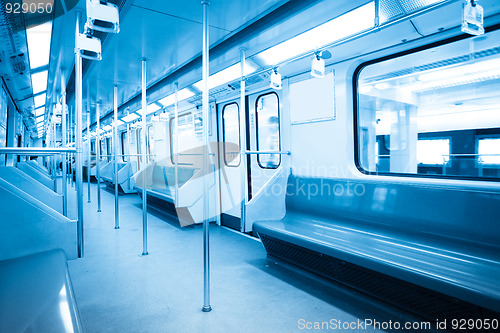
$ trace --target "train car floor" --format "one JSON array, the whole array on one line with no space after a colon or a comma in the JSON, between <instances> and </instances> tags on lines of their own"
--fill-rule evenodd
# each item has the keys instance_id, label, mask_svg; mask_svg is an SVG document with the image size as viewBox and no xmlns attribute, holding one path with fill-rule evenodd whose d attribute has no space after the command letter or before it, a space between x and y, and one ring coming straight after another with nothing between
<instances>
[{"instance_id":1,"label":"train car floor","mask_svg":"<svg viewBox=\"0 0 500 333\"><path fill-rule=\"evenodd\" d=\"M203 270L202 225L180 228L175 218L150 209L148 215L148 256L142 256L142 222L141 199L136 195L120 195L120 229L114 229L114 195L107 191L102 190L102 212L97 213L96 184L91 184L91 203L87 203L87 184L84 183L85 250L83 258L68 262L75 295L85 332L295 332L308 331L321 325L324 331L340 331L344 332L377 331L373 326L362 326L366 319L380 322L415 320L389 306L285 264L266 258L266 253L260 241L216 225L210 226L211 268L211 303L213 310L208 313L200 311L203 304ZM69 212L76 215L74 188L69 187ZM351 324L351 328L341 327L345 323Z\"/></svg>"}]
</instances>

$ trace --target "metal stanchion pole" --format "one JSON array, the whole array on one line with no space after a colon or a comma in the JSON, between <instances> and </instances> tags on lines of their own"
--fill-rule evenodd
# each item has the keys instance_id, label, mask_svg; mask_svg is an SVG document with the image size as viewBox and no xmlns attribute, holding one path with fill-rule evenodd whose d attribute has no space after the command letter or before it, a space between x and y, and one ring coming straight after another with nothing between
<instances>
[{"instance_id":1,"label":"metal stanchion pole","mask_svg":"<svg viewBox=\"0 0 500 333\"><path fill-rule=\"evenodd\" d=\"M241 206L241 231L244 232L246 225L246 207L247 197L246 184L247 178L246 174L247 170L247 158L244 153L247 147L246 140L246 135L242 134L246 132L246 102L245 95L246 91L245 68L245 50L241 48L240 53L241 74L240 93L240 117L239 115L240 123L240 133L242 133L240 140L241 144L240 151L240 157L242 165L241 170L241 197L242 201Z\"/></svg>"},{"instance_id":2,"label":"metal stanchion pole","mask_svg":"<svg viewBox=\"0 0 500 333\"><path fill-rule=\"evenodd\" d=\"M114 87L114 117L113 132L113 136L112 143L113 141L114 161L114 171L115 193L115 229L119 229L119 216L118 181L118 153L117 130L117 126L118 118L117 119L118 108L117 100L118 90L116 84Z\"/></svg>"},{"instance_id":3,"label":"metal stanchion pole","mask_svg":"<svg viewBox=\"0 0 500 333\"><path fill-rule=\"evenodd\" d=\"M101 160L100 153L100 101L98 101L96 105L96 146L95 144L96 150L96 163L97 161L96 167L97 189L97 193L98 207L97 212L101 212L101 195L100 191L101 189L100 168L100 158Z\"/></svg>"},{"instance_id":4,"label":"metal stanchion pole","mask_svg":"<svg viewBox=\"0 0 500 333\"><path fill-rule=\"evenodd\" d=\"M62 139L62 147L67 149L67 145L66 114L66 85L64 73L63 69L61 69L61 77L60 75L61 83L61 91L62 97L61 95L62 113L62 123L61 121L62 133L61 137ZM61 155L62 157L62 176L63 204L63 215L67 217L67 156L69 156L65 153Z\"/></svg>"},{"instance_id":5,"label":"metal stanchion pole","mask_svg":"<svg viewBox=\"0 0 500 333\"><path fill-rule=\"evenodd\" d=\"M209 152L208 129L209 97L208 93L209 63L209 42L208 9L210 2L207 0L202 0L201 2L203 9L203 36L202 59L203 87L202 103L203 109L203 134L205 147L203 157L204 180L203 183L203 228L204 272L204 304L201 311L208 312L212 310L210 303L210 265L209 242L209 205L208 190Z\"/></svg>"},{"instance_id":6,"label":"metal stanchion pole","mask_svg":"<svg viewBox=\"0 0 500 333\"><path fill-rule=\"evenodd\" d=\"M78 257L80 258L84 256L84 233L83 206L83 195L82 154L82 60L79 49L75 49L75 105L76 127L75 143L76 153L76 168L75 166L76 178L77 201L78 217L77 231L78 239ZM80 29L81 12L76 12L76 37L78 36Z\"/></svg>"},{"instance_id":7,"label":"metal stanchion pole","mask_svg":"<svg viewBox=\"0 0 500 333\"><path fill-rule=\"evenodd\" d=\"M58 155L53 155L52 158L52 164L54 180L54 185L53 183L54 188L54 192L58 193L57 178L57 169L56 156ZM54 122L52 125L52 147L55 148L56 148L56 125Z\"/></svg>"},{"instance_id":8,"label":"metal stanchion pole","mask_svg":"<svg viewBox=\"0 0 500 333\"><path fill-rule=\"evenodd\" d=\"M88 198L88 203L91 203L91 189L90 185L91 175L91 158L90 127L90 100L88 96L87 97L87 114L86 118L87 132L87 147L88 151L87 158L87 168Z\"/></svg>"},{"instance_id":9,"label":"metal stanchion pole","mask_svg":"<svg viewBox=\"0 0 500 333\"><path fill-rule=\"evenodd\" d=\"M174 86L175 90L175 99L174 110L175 142L175 152L170 152L174 154L175 160L175 198L174 200L176 208L178 205L178 193L179 195L178 187L179 189L178 182L178 168L179 148L178 141L179 137L178 128L178 83L176 82Z\"/></svg>"},{"instance_id":10,"label":"metal stanchion pole","mask_svg":"<svg viewBox=\"0 0 500 333\"><path fill-rule=\"evenodd\" d=\"M147 242L147 202L146 179L146 130L147 132L146 123L147 104L146 95L146 59L142 59L142 131L141 129L142 135L141 145L142 155L142 161L141 165L142 173L142 178L143 182L142 187L142 199L143 221L143 250L142 255L148 255Z\"/></svg>"}]
</instances>

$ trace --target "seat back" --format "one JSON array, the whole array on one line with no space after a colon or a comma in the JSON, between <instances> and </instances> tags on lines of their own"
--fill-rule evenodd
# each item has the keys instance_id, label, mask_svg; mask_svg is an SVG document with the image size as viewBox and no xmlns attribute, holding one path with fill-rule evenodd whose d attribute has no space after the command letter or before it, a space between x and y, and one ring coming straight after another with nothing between
<instances>
[{"instance_id":1,"label":"seat back","mask_svg":"<svg viewBox=\"0 0 500 333\"><path fill-rule=\"evenodd\" d=\"M429 235L491 246L500 247L500 192L426 185L418 185L349 179L335 179L313 178L290 176L288 181L286 203L287 211L303 213L328 219L334 219L372 226L382 227L411 234Z\"/></svg>"}]
</instances>

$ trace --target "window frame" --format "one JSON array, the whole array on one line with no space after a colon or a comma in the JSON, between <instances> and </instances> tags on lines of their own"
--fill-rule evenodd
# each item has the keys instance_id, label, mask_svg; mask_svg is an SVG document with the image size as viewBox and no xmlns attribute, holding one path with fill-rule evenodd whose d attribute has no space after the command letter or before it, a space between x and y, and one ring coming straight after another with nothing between
<instances>
[{"instance_id":1,"label":"window frame","mask_svg":"<svg viewBox=\"0 0 500 333\"><path fill-rule=\"evenodd\" d=\"M174 157L173 142L173 131L172 133L175 117L176 116L171 116L169 122L169 129L170 153L171 151L170 158L173 166L174 165L175 165ZM179 115L178 114L178 118L180 118L184 116L189 116L190 114L194 116L193 112L190 111Z\"/></svg>"},{"instance_id":2,"label":"window frame","mask_svg":"<svg viewBox=\"0 0 500 333\"><path fill-rule=\"evenodd\" d=\"M124 163L127 162L125 158L125 136L127 133L127 131L122 131L120 134L121 145L122 153L122 160Z\"/></svg>"},{"instance_id":3,"label":"window frame","mask_svg":"<svg viewBox=\"0 0 500 333\"><path fill-rule=\"evenodd\" d=\"M359 77L363 69L368 66L397 58L453 43L468 39L472 39L477 36L462 33L458 35L433 42L417 47L412 48L370 60L363 62L355 68L352 78L353 117L353 126L354 162L355 166L359 172L365 175L390 176L395 177L418 178L448 179L457 180L485 181L490 182L500 182L500 178L496 177L485 177L454 175L439 175L417 174L394 172L387 172L369 171L363 168L361 164L361 159L359 147L359 137L360 133L359 122L359 92L358 85ZM489 27L485 27L485 35L500 29L500 23Z\"/></svg>"},{"instance_id":4,"label":"window frame","mask_svg":"<svg viewBox=\"0 0 500 333\"><path fill-rule=\"evenodd\" d=\"M256 133L256 147L258 152L260 151L259 142L259 121L257 108L258 106L258 101L263 97L269 95L275 95L277 100L278 112L277 111L278 119L278 151L281 151L281 126L280 103L279 96L276 92L272 91L273 92L268 92L260 94L255 100L254 111L255 109ZM265 167L261 164L260 159L261 154L257 154L257 162L260 168L265 169L277 169L280 167L282 159L280 154L278 154L279 158L278 164L274 167ZM269 154L272 155L274 154Z\"/></svg>"},{"instance_id":5,"label":"window frame","mask_svg":"<svg viewBox=\"0 0 500 333\"><path fill-rule=\"evenodd\" d=\"M227 163L226 154L226 139L225 122L224 113L227 107L232 105L236 105L237 109L238 121L238 145L241 151L241 133L240 112L240 107L238 103L236 102L230 102L232 103L225 104L222 111L222 126L223 142L224 164L228 167L239 167L241 164L241 154L238 155L239 159L238 164L236 165L230 165Z\"/></svg>"}]
</instances>

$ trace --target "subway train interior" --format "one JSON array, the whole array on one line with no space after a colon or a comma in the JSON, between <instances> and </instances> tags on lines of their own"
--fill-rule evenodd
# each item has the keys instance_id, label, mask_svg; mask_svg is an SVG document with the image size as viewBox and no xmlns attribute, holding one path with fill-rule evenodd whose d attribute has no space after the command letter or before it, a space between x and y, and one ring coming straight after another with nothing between
<instances>
[{"instance_id":1,"label":"subway train interior","mask_svg":"<svg viewBox=\"0 0 500 333\"><path fill-rule=\"evenodd\" d=\"M0 332L301 332L305 331L390 332L500 332L500 0L0 0Z\"/></svg>"}]
</instances>

